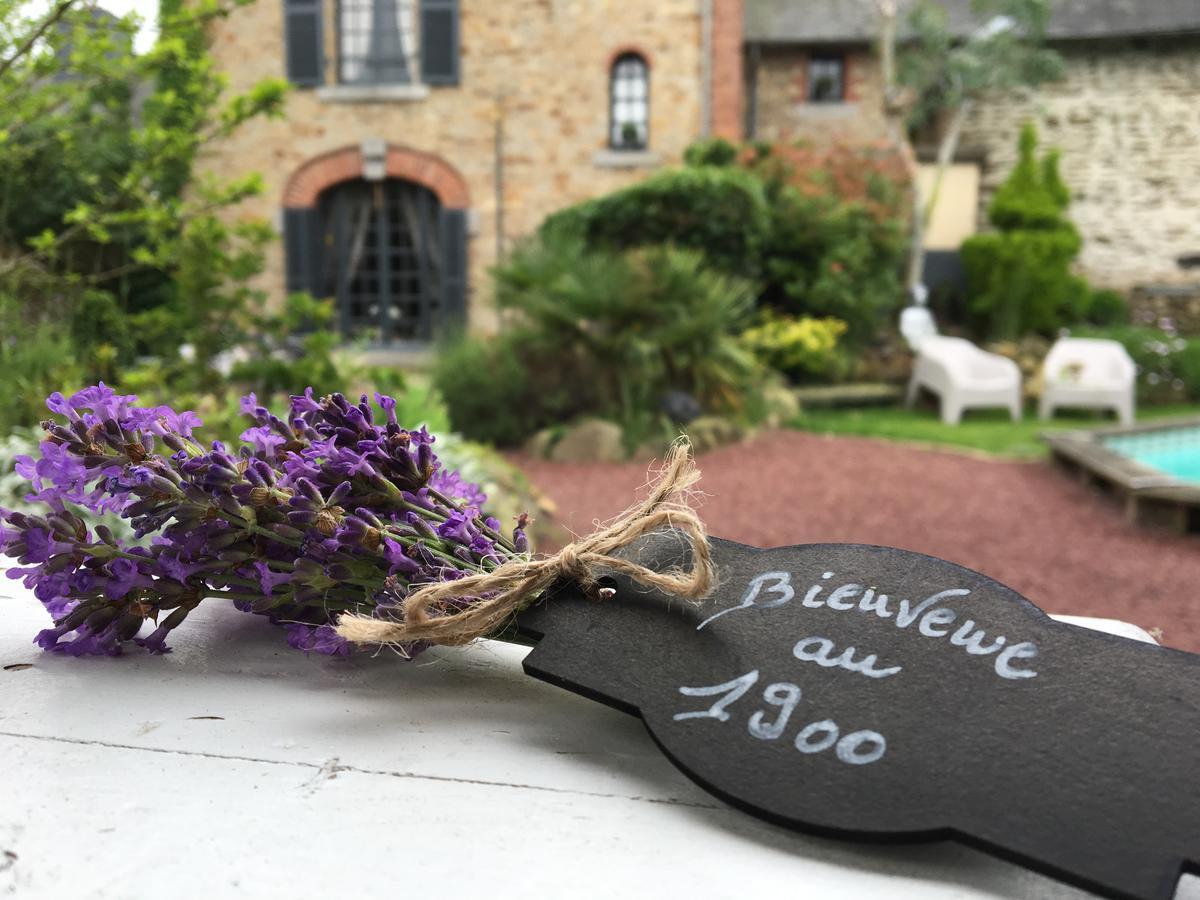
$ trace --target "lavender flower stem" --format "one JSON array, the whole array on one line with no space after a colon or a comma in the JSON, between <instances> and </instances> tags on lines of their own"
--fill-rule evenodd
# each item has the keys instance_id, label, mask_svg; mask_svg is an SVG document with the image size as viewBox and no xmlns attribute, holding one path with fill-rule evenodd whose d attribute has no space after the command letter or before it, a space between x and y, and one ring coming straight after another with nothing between
<instances>
[{"instance_id":1,"label":"lavender flower stem","mask_svg":"<svg viewBox=\"0 0 1200 900\"><path fill-rule=\"evenodd\" d=\"M343 655L352 649L330 627L340 611L394 610L417 585L492 569L522 555L526 545L523 517L510 540L498 535L498 523L481 515L482 492L439 465L428 432L400 428L392 398L376 396L388 420L379 425L365 396L357 404L338 394L316 399L311 389L293 398L286 424L249 395L241 405L251 422L237 450L214 441L208 448L192 434L200 419L165 407L142 407L100 383L68 398L54 393L46 405L66 422L47 422L39 459L19 458L16 470L30 482L30 497L47 508L41 517L0 509L0 553L20 559L19 576L44 604L56 624L36 638L43 648L76 654L118 654L147 618L157 622L153 634L137 642L152 652L166 652L165 639L206 596L228 600L245 610L287 622L288 642L305 650ZM102 525L91 531L75 511L121 514L144 545L124 544ZM170 449L169 457L154 452L159 445Z\"/></svg>"}]
</instances>

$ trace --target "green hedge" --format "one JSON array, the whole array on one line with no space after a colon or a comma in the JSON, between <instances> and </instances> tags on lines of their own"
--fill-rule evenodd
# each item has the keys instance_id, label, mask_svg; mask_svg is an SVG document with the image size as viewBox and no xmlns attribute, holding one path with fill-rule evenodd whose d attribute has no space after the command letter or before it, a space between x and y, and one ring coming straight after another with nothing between
<instances>
[{"instance_id":1,"label":"green hedge","mask_svg":"<svg viewBox=\"0 0 1200 900\"><path fill-rule=\"evenodd\" d=\"M1080 336L1106 338L1122 343L1138 367L1138 396L1141 401L1151 403L1200 402L1200 337L1184 337L1151 327L1125 326L1104 328L1091 327L1074 330Z\"/></svg>"},{"instance_id":2,"label":"green hedge","mask_svg":"<svg viewBox=\"0 0 1200 900\"><path fill-rule=\"evenodd\" d=\"M624 189L567 208L547 218L540 231L547 240L577 239L590 248L624 249L641 246L667 244L704 251L706 264L729 274L756 279L761 275L764 249L769 241L772 218L763 182L748 171L736 167L699 166L662 172Z\"/></svg>"}]
</instances>

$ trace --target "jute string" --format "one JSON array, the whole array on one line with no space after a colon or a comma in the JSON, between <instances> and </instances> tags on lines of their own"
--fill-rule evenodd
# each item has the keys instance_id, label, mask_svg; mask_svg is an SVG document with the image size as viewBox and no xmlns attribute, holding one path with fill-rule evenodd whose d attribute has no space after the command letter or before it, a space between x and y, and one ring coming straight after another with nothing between
<instances>
[{"instance_id":1,"label":"jute string","mask_svg":"<svg viewBox=\"0 0 1200 900\"><path fill-rule=\"evenodd\" d=\"M460 645L502 630L522 610L559 579L568 579L593 592L601 572L619 573L676 598L700 600L714 588L716 578L705 527L688 502L688 490L699 478L686 437L674 443L645 501L635 505L593 533L570 544L557 553L537 559L522 558L505 562L493 570L420 587L404 600L394 620L354 614L343 615L336 628L339 636L359 644L388 644L424 641L445 645ZM691 551L691 568L673 567L660 572L613 554L637 539L662 529L674 529L686 539ZM461 603L473 598L481 598L462 608Z\"/></svg>"}]
</instances>

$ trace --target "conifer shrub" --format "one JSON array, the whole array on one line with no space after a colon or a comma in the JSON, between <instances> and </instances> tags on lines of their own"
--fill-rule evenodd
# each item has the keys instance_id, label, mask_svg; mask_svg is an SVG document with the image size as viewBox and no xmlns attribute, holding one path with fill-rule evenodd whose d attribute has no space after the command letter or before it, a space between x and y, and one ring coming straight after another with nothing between
<instances>
[{"instance_id":1,"label":"conifer shrub","mask_svg":"<svg viewBox=\"0 0 1200 900\"><path fill-rule=\"evenodd\" d=\"M1071 266L1082 246L1079 233L1066 214L1071 194L1060 177L1058 154L1054 149L1037 158L1037 131L1028 123L1021 132L1017 166L995 193L988 211L993 231L968 238L960 248L970 296L968 308L971 324L980 336L998 340L1011 340L1030 332L1053 336L1059 329L1087 321L1096 296L1085 280L1072 273ZM1107 294L1098 301L1098 318L1120 318L1120 312Z\"/></svg>"}]
</instances>

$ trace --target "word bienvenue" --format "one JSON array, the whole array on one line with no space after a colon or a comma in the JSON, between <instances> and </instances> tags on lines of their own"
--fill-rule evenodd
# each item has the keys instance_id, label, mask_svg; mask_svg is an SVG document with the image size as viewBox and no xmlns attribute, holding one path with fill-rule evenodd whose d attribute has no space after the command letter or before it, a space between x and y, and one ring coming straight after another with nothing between
<instances>
[{"instance_id":1,"label":"word bienvenue","mask_svg":"<svg viewBox=\"0 0 1200 900\"><path fill-rule=\"evenodd\" d=\"M960 619L957 611L941 604L946 599L970 595L968 589L950 589L935 593L915 604L906 599L893 600L888 595L856 583L843 584L822 597L825 586L819 583L811 586L800 601L804 607L872 613L904 630L916 624L916 634L931 639L945 639L971 656L995 656L993 663L996 674L1002 678L1015 680L1036 677L1036 670L1018 667L1019 661L1033 659L1039 652L1035 643L1027 641L1011 643L1005 635L996 635L988 644L986 632L972 619L963 619L956 629L951 627ZM769 609L784 606L797 597L788 572L774 571L761 574L752 579L739 605L719 611L700 623L697 630L727 614L750 608ZM831 657L833 642L822 638L807 638L796 645L794 655L802 661L812 661L827 666L838 666L873 677L884 677L900 671L900 666L881 671L873 668L874 656L855 662L853 648L848 648L838 657ZM828 581L835 573L825 572L821 579Z\"/></svg>"},{"instance_id":2,"label":"word bienvenue","mask_svg":"<svg viewBox=\"0 0 1200 900\"><path fill-rule=\"evenodd\" d=\"M812 722L799 729L793 740L794 749L803 754L817 754L833 748L838 761L850 765L866 765L877 761L885 755L887 744L883 735L873 730L859 730L842 735L839 725L830 718ZM793 683L782 682L768 685L762 693L763 702L778 709L771 718L771 711L759 709L747 719L747 731L752 737L765 741L777 740L786 729L790 719L801 699L801 688ZM686 696L705 697L722 695L708 709L676 713L673 717L675 721L710 718L725 723L732 717L727 709L749 691L759 679L759 670L754 670L721 684L697 687L680 687L678 692Z\"/></svg>"}]
</instances>

